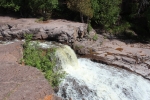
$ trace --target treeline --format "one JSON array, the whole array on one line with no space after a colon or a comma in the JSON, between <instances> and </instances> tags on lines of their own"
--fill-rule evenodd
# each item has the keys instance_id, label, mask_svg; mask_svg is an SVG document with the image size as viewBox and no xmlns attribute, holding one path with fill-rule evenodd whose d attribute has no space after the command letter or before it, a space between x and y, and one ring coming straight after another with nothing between
<instances>
[{"instance_id":1,"label":"treeline","mask_svg":"<svg viewBox=\"0 0 150 100\"><path fill-rule=\"evenodd\" d=\"M52 18L62 18L70 20L79 21L90 24L92 24L93 27L100 28L110 33L116 33L114 34L123 33L127 33L128 35L132 35L136 34L145 39L146 38L150 35L150 0L0 0L0 13L8 13L13 12L18 14L22 17L39 17L39 16L43 17L43 21Z\"/></svg>"}]
</instances>

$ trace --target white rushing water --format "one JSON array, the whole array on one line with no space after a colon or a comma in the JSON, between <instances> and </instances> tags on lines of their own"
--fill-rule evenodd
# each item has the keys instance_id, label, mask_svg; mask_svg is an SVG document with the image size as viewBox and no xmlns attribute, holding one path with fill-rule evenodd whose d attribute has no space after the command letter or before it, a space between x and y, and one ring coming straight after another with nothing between
<instances>
[{"instance_id":1,"label":"white rushing water","mask_svg":"<svg viewBox=\"0 0 150 100\"><path fill-rule=\"evenodd\" d=\"M58 48L56 53L56 57L59 58L59 62L62 66L63 69L67 74L66 78L61 82L57 95L64 98L64 100L150 100L150 82L147 80L138 75L134 74L122 69L120 69L102 64L93 62L88 59L84 59L84 58L77 59L75 54L71 48L67 46L62 46L64 47Z\"/></svg>"},{"instance_id":2,"label":"white rushing water","mask_svg":"<svg viewBox=\"0 0 150 100\"><path fill-rule=\"evenodd\" d=\"M115 67L102 64L93 62L88 59L82 58L77 59L77 58L74 52L70 47L65 45L59 44L56 45L48 42L43 42L45 43L40 43L39 45L44 48L50 48L52 47L57 48L56 51L56 56L58 60L58 65L56 66L61 66L61 67L67 74L67 76L63 80L60 85L59 88L57 95L61 97L65 100L150 100L150 81L147 80L140 76L127 71L119 68L115 68Z\"/></svg>"}]
</instances>

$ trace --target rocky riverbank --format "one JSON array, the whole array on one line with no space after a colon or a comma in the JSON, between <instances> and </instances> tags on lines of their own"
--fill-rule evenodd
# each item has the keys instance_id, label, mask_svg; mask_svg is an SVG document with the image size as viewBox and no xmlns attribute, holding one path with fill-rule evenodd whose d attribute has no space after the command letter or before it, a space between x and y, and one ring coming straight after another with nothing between
<instances>
[{"instance_id":1,"label":"rocky riverbank","mask_svg":"<svg viewBox=\"0 0 150 100\"><path fill-rule=\"evenodd\" d=\"M81 55L81 57L86 57L91 59L92 60L110 65L111 65L125 69L130 71L141 75L145 78L150 79L150 44L146 44L138 42L132 41L134 40L109 39L107 38L103 35L99 35L99 39L96 41L90 41L90 40L78 42L74 43L74 48L77 53Z\"/></svg>"},{"instance_id":2,"label":"rocky riverbank","mask_svg":"<svg viewBox=\"0 0 150 100\"><path fill-rule=\"evenodd\" d=\"M6 40L12 39L14 38L18 38L22 39L24 36L24 34L33 34L34 39L47 39L57 41L59 42L72 43L77 40L77 36L78 38L82 38L86 32L87 26L86 24L75 22L73 22L65 20L51 20L44 22L42 20L42 22L37 19L32 18L28 19L22 19L24 18L18 19L7 17L0 17L0 38Z\"/></svg>"},{"instance_id":3,"label":"rocky riverbank","mask_svg":"<svg viewBox=\"0 0 150 100\"><path fill-rule=\"evenodd\" d=\"M46 22L40 22L36 19L18 19L6 17L0 17L0 40L10 40L16 38L22 39L24 36L24 34L33 34L34 39L51 40L63 43L66 43L72 47L75 51L78 54L82 57L86 57L98 62L100 62L122 68L133 72L139 74L145 78L150 80L150 44L145 44L136 42L132 40L126 40L112 39L114 38L109 39L104 35L98 32L97 40L93 39L95 32L94 30L87 34L87 25L82 23L73 22L64 20L50 20ZM0 44L0 99L11 100L37 100L45 98L53 98L54 100L61 99L51 95L55 93L54 92L40 71L35 68L19 64L19 62L22 57L22 42L19 41L14 43L8 44Z\"/></svg>"},{"instance_id":4,"label":"rocky riverbank","mask_svg":"<svg viewBox=\"0 0 150 100\"><path fill-rule=\"evenodd\" d=\"M20 41L8 44L0 44L0 100L49 100L47 99L49 95L53 95L53 99L48 99L51 100L61 100L61 99L55 96L52 88L47 81L44 76L39 70L35 68L30 66L26 66L21 64L19 64L20 60L22 57L22 42Z\"/></svg>"},{"instance_id":5,"label":"rocky riverbank","mask_svg":"<svg viewBox=\"0 0 150 100\"><path fill-rule=\"evenodd\" d=\"M77 54L84 55L84 57L88 57L93 60L96 61L105 63L110 65L114 65L128 70L139 74L146 78L150 79L150 49L150 44L145 44L136 42L132 40L126 40L112 39L114 38L108 39L107 36L103 35L100 33L98 33L96 42L93 39L96 31L92 30L88 35L87 30L87 25L82 23L68 21L59 19L60 20L50 20L45 22L41 22L36 19L22 19L24 18L18 19L7 17L1 17L0 20L0 36L1 40L7 40L15 38L20 38L21 40L24 36L24 34L33 34L35 40L36 39L44 39L51 40L63 43L67 43L69 45L75 50Z\"/></svg>"}]
</instances>

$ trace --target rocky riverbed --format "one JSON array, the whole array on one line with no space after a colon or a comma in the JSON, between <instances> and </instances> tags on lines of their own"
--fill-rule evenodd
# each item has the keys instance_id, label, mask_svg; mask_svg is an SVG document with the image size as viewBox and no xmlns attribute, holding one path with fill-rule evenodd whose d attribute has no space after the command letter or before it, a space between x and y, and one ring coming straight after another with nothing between
<instances>
[{"instance_id":1,"label":"rocky riverbed","mask_svg":"<svg viewBox=\"0 0 150 100\"><path fill-rule=\"evenodd\" d=\"M106 36L102 35L99 35L99 39L96 41L91 40L93 41L87 40L89 41L83 41L74 43L74 48L78 54L79 54L83 57L87 57L95 61L122 68L130 71L141 75L145 78L150 79L150 44L147 43L147 44L142 43L133 41L134 40L128 40L110 39L104 37Z\"/></svg>"},{"instance_id":2,"label":"rocky riverbed","mask_svg":"<svg viewBox=\"0 0 150 100\"><path fill-rule=\"evenodd\" d=\"M150 44L139 43L132 40L120 40L116 38L114 40L113 38L109 39L101 33L98 33L96 42L92 37L95 35L95 30L91 31L89 35L86 34L87 25L82 23L73 22L65 20L50 20L46 22L38 22L37 19L18 19L7 17L0 17L0 40L4 40L7 41L16 38L22 39L25 34L33 34L34 39L42 39L51 40L63 43L66 43L71 46L80 57L85 57L95 61L122 68L140 75L147 79L150 79ZM59 97L53 96L54 92L40 71L32 67L19 64L19 62L22 57L22 41L16 41L15 43L7 44L0 44L0 99L11 100L37 100L45 98L52 98L55 100L60 99Z\"/></svg>"}]
</instances>

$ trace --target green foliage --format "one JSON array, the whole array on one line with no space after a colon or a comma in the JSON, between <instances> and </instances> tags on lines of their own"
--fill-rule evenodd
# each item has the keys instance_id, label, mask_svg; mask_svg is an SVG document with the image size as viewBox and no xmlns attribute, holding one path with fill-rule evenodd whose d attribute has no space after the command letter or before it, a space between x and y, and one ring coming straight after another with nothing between
<instances>
[{"instance_id":1,"label":"green foliage","mask_svg":"<svg viewBox=\"0 0 150 100\"><path fill-rule=\"evenodd\" d=\"M9 9L13 9L15 11L19 11L20 7L18 4L20 1L21 0L0 0L0 7L8 8ZM17 4L17 2L18 2L18 3Z\"/></svg>"},{"instance_id":2,"label":"green foliage","mask_svg":"<svg viewBox=\"0 0 150 100\"><path fill-rule=\"evenodd\" d=\"M129 16L129 18L133 18L136 17L137 13L138 15L139 3L132 3L130 4L131 10Z\"/></svg>"},{"instance_id":3,"label":"green foliage","mask_svg":"<svg viewBox=\"0 0 150 100\"><path fill-rule=\"evenodd\" d=\"M58 5L58 0L0 0L0 7L2 7L8 9L13 9L14 11L18 11L22 13L27 13L31 12L29 13L34 13L38 12L39 14L39 12L43 14L45 16L47 14L51 13L53 9L55 9Z\"/></svg>"},{"instance_id":4,"label":"green foliage","mask_svg":"<svg viewBox=\"0 0 150 100\"><path fill-rule=\"evenodd\" d=\"M95 42L98 38L98 35L96 33L93 37L93 39Z\"/></svg>"},{"instance_id":5,"label":"green foliage","mask_svg":"<svg viewBox=\"0 0 150 100\"><path fill-rule=\"evenodd\" d=\"M67 5L69 9L79 12L88 17L91 18L93 17L93 10L91 5L91 1L89 0L67 0Z\"/></svg>"},{"instance_id":6,"label":"green foliage","mask_svg":"<svg viewBox=\"0 0 150 100\"><path fill-rule=\"evenodd\" d=\"M119 25L114 26L110 29L107 30L111 33L112 33L116 34L125 32L125 31L131 27L130 23L126 22L123 22L123 23L118 26Z\"/></svg>"},{"instance_id":7,"label":"green foliage","mask_svg":"<svg viewBox=\"0 0 150 100\"><path fill-rule=\"evenodd\" d=\"M149 0L99 0L0 0L0 12L7 13L8 12L14 11L18 13L23 17L29 17L31 14L31 17L41 17L38 21L43 21L47 20L52 17L55 18L60 18L70 20L79 21L80 18L82 22L88 22L89 19L95 24L97 25L96 28L101 28L101 29L109 31L111 33L116 33L116 34L124 32L128 29L133 31L141 37L142 36L146 37L149 36L150 30L150 5ZM87 32L88 31L89 32L92 28L90 24L88 24ZM79 15L80 12L80 17Z\"/></svg>"},{"instance_id":8,"label":"green foliage","mask_svg":"<svg viewBox=\"0 0 150 100\"><path fill-rule=\"evenodd\" d=\"M56 65L56 59L54 55L55 55L55 51L57 50L53 49L45 50L40 49L38 43L31 44L32 35L25 35L25 40L26 40L23 46L24 48L23 54L23 58L22 63L35 67L41 70L44 74L46 79L48 79L49 83L54 87L59 85L61 78L65 77L63 72L55 71L54 72L54 68Z\"/></svg>"},{"instance_id":9,"label":"green foliage","mask_svg":"<svg viewBox=\"0 0 150 100\"><path fill-rule=\"evenodd\" d=\"M93 19L95 22L104 26L104 28L108 28L116 24L117 19L118 21L120 11L121 9L119 5L120 5L122 1L120 0L91 0L93 11L94 9L94 15Z\"/></svg>"},{"instance_id":10,"label":"green foliage","mask_svg":"<svg viewBox=\"0 0 150 100\"><path fill-rule=\"evenodd\" d=\"M91 23L88 23L87 30L88 34L92 29Z\"/></svg>"},{"instance_id":11,"label":"green foliage","mask_svg":"<svg viewBox=\"0 0 150 100\"><path fill-rule=\"evenodd\" d=\"M58 0L31 0L29 3L30 6L32 11L35 12L38 10L39 11L40 11L44 18L43 20L45 20L50 19L52 12L53 9L57 8L58 4Z\"/></svg>"},{"instance_id":12,"label":"green foliage","mask_svg":"<svg viewBox=\"0 0 150 100\"><path fill-rule=\"evenodd\" d=\"M133 30L129 30L129 29L124 32L124 33L126 37L131 38L136 38L136 36L137 36Z\"/></svg>"},{"instance_id":13,"label":"green foliage","mask_svg":"<svg viewBox=\"0 0 150 100\"><path fill-rule=\"evenodd\" d=\"M44 21L44 17L41 17L36 20L34 21L37 22L43 22Z\"/></svg>"},{"instance_id":14,"label":"green foliage","mask_svg":"<svg viewBox=\"0 0 150 100\"><path fill-rule=\"evenodd\" d=\"M40 17L38 21L44 21L44 18L42 17Z\"/></svg>"}]
</instances>

